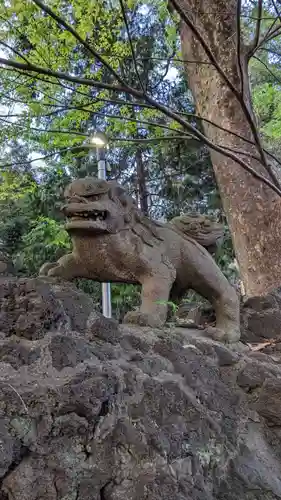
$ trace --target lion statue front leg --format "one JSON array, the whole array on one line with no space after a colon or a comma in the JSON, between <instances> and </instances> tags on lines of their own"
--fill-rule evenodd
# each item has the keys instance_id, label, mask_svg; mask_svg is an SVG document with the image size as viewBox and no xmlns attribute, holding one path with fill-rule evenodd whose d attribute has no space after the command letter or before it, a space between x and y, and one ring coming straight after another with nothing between
<instances>
[{"instance_id":1,"label":"lion statue front leg","mask_svg":"<svg viewBox=\"0 0 281 500\"><path fill-rule=\"evenodd\" d=\"M60 258L57 262L53 263L48 262L42 265L39 272L39 276L60 277L68 281L70 281L81 274L81 264L77 260L72 253L70 253Z\"/></svg>"},{"instance_id":2,"label":"lion statue front leg","mask_svg":"<svg viewBox=\"0 0 281 500\"><path fill-rule=\"evenodd\" d=\"M170 291L175 277L170 276L165 278L157 276L149 276L143 278L142 283L141 305L139 311L131 311L126 314L123 321L124 323L135 324L142 326L149 326L155 328L161 328L165 323L167 316L168 303Z\"/></svg>"}]
</instances>

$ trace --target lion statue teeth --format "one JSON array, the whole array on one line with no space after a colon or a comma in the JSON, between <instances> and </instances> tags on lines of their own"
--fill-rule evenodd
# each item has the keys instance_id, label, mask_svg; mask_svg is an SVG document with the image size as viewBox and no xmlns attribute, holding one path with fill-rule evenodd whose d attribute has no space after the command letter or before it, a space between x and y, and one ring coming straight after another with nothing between
<instances>
[{"instance_id":1,"label":"lion statue teeth","mask_svg":"<svg viewBox=\"0 0 281 500\"><path fill-rule=\"evenodd\" d=\"M142 293L140 310L127 313L124 322L160 328L166 322L168 301L179 301L189 289L193 289L212 303L216 313L216 327L209 329L208 333L215 339L228 342L236 342L240 339L239 316L239 300L236 293L216 264L208 251L214 248L223 235L223 227L202 216L183 215L174 219L168 223L159 223L148 218L140 212L135 202L118 183L87 177L73 181L65 190L65 203L62 210L67 219L66 228L72 238L73 250L55 263L45 263L40 270L40 275L57 276L69 280L76 278L86 278L101 282L138 283L142 285Z\"/></svg>"}]
</instances>

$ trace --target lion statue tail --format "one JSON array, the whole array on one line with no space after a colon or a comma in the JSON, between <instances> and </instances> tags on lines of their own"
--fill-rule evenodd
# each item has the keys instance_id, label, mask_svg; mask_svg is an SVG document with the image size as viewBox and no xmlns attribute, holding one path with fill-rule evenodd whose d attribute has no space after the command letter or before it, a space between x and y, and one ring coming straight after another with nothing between
<instances>
[{"instance_id":1,"label":"lion statue tail","mask_svg":"<svg viewBox=\"0 0 281 500\"><path fill-rule=\"evenodd\" d=\"M212 254L213 254L222 243L224 238L224 225L215 222L209 217L199 214L184 214L174 218L167 224L174 226L173 227L176 231L195 240Z\"/></svg>"}]
</instances>

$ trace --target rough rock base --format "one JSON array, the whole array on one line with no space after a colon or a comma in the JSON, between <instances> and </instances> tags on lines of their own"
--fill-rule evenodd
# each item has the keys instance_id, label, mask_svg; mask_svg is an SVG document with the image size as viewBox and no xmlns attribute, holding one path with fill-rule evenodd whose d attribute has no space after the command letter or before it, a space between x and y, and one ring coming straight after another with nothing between
<instances>
[{"instance_id":1,"label":"rough rock base","mask_svg":"<svg viewBox=\"0 0 281 500\"><path fill-rule=\"evenodd\" d=\"M0 315L1 324L0 345L0 500L260 500L276 500L281 498L281 365L273 356L251 351L240 343L230 348L203 337L203 332L178 328L156 331L146 328L119 327L114 321L106 320L94 311L91 299L71 286L47 279L17 280L10 279L1 286Z\"/></svg>"}]
</instances>

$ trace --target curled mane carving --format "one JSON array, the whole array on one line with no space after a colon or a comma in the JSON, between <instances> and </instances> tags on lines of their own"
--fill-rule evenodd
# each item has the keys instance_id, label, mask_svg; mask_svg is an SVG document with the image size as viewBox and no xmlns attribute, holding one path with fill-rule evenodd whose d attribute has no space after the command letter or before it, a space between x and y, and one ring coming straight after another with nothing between
<instances>
[{"instance_id":1,"label":"curled mane carving","mask_svg":"<svg viewBox=\"0 0 281 500\"><path fill-rule=\"evenodd\" d=\"M136 202L127 192L124 188L117 184L112 186L108 193L111 200L116 202L117 200L124 207L125 211L124 219L127 224L129 224L131 231L141 238L143 242L152 247L158 242L164 240L159 234L156 227L162 227L162 224L159 223L150 219L141 212L138 208Z\"/></svg>"},{"instance_id":2,"label":"curled mane carving","mask_svg":"<svg viewBox=\"0 0 281 500\"><path fill-rule=\"evenodd\" d=\"M148 245L153 247L156 244L155 239L159 241L163 241L163 238L159 234L156 227L162 227L162 224L156 222L151 220L135 208L134 213L134 222L132 225L131 230L141 238Z\"/></svg>"}]
</instances>

